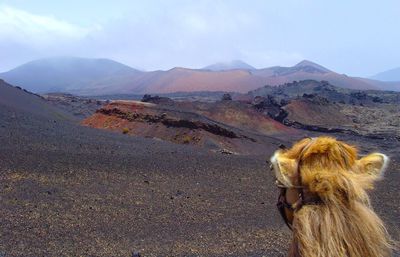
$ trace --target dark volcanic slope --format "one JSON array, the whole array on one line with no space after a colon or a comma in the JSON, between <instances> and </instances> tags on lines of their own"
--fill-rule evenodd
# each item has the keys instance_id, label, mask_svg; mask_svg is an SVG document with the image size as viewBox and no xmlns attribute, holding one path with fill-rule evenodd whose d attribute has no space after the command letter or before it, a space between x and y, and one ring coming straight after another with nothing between
<instances>
[{"instance_id":1,"label":"dark volcanic slope","mask_svg":"<svg viewBox=\"0 0 400 257\"><path fill-rule=\"evenodd\" d=\"M283 256L290 239L289 233L275 210L276 188L262 158L215 154L190 147L81 127L68 123L51 120L44 116L22 111L11 105L2 105L0 109L0 215L0 252L8 256L129 256L133 250L139 250L143 256ZM380 182L373 198L376 209L390 225L391 232L398 231L400 225L399 214L399 197L398 182L400 177L398 161L394 159L387 173L387 179ZM368 150L375 148L380 141L369 141ZM277 146L271 145L269 155ZM399 146L391 145L388 150Z\"/></svg>"},{"instance_id":2,"label":"dark volcanic slope","mask_svg":"<svg viewBox=\"0 0 400 257\"><path fill-rule=\"evenodd\" d=\"M15 87L7 83L0 79L0 108L10 107L10 115L15 115L15 112L21 111L22 112L28 113L31 115L40 116L44 118L50 119L63 120L73 120L73 116L55 107L50 106L41 96L29 92L18 87Z\"/></svg>"}]
</instances>

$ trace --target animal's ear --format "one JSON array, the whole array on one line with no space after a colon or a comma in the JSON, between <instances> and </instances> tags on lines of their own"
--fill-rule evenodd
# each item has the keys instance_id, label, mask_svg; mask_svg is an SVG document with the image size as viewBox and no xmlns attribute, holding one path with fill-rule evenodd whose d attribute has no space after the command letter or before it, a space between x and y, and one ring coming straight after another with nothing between
<instances>
[{"instance_id":1,"label":"animal's ear","mask_svg":"<svg viewBox=\"0 0 400 257\"><path fill-rule=\"evenodd\" d=\"M296 160L285 157L278 154L276 154L271 158L271 162L273 166L275 173L276 178L280 181L287 186L293 186L293 182L292 181L297 169L297 162Z\"/></svg>"},{"instance_id":2,"label":"animal's ear","mask_svg":"<svg viewBox=\"0 0 400 257\"><path fill-rule=\"evenodd\" d=\"M359 167L361 172L367 174L380 178L383 177L385 169L387 168L389 162L389 158L384 154L380 153L372 153L358 160Z\"/></svg>"}]
</instances>

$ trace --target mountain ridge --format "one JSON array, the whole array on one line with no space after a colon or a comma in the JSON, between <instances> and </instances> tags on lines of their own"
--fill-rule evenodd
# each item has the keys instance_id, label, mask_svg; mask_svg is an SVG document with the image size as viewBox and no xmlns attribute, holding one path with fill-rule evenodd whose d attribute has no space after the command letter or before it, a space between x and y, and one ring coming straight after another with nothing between
<instances>
[{"instance_id":1,"label":"mountain ridge","mask_svg":"<svg viewBox=\"0 0 400 257\"><path fill-rule=\"evenodd\" d=\"M290 82L310 79L320 81L328 81L332 84L339 87L362 90L371 89L393 90L400 91L400 82L385 82L363 78L353 77L337 73L311 61L304 60L291 67L276 66L259 69L241 69L219 70L193 69L181 67L176 67L169 70L146 71L140 71L123 64L107 59L93 59L85 58L65 57L63 58L43 59L27 63L4 73L0 73L0 77L11 84L16 85L37 93L62 92L85 95L134 94L157 93L189 92L202 91L220 91L244 93L266 85L275 86Z\"/></svg>"}]
</instances>

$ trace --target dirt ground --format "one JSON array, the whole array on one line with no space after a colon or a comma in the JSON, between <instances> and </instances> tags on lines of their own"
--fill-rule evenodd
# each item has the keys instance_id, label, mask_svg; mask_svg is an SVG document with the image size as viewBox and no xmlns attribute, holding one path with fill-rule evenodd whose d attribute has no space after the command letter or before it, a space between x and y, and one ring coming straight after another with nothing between
<instances>
[{"instance_id":1,"label":"dirt ground","mask_svg":"<svg viewBox=\"0 0 400 257\"><path fill-rule=\"evenodd\" d=\"M260 156L238 156L215 153L190 146L172 144L153 139L139 138L26 115L2 107L0 114L0 253L6 256L131 256L133 251L138 251L144 256L285 256L291 235L279 216L275 206L277 191L265 160L277 147L272 144L270 150ZM386 179L378 183L376 190L371 193L374 207L388 225L390 231L397 239L400 226L400 195L399 191L400 169L397 156L392 156L393 161L386 174ZM389 152L399 147L394 142L386 142L381 146L372 142L362 148L369 152L375 147Z\"/></svg>"}]
</instances>

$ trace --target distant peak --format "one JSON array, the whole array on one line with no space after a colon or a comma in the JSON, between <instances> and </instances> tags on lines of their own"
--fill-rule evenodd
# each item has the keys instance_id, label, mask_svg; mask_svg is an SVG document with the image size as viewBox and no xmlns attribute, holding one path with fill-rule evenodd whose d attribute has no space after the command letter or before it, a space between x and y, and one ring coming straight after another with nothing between
<instances>
[{"instance_id":1,"label":"distant peak","mask_svg":"<svg viewBox=\"0 0 400 257\"><path fill-rule=\"evenodd\" d=\"M256 69L252 66L248 64L243 61L239 60L231 60L233 61L224 62L220 62L207 66L201 69L208 70L216 71L235 70L239 69L244 70L252 70Z\"/></svg>"},{"instance_id":2,"label":"distant peak","mask_svg":"<svg viewBox=\"0 0 400 257\"><path fill-rule=\"evenodd\" d=\"M318 64L308 60L302 60L302 61L298 63L293 67L312 67L321 71L326 72L330 72L330 70Z\"/></svg>"},{"instance_id":3,"label":"distant peak","mask_svg":"<svg viewBox=\"0 0 400 257\"><path fill-rule=\"evenodd\" d=\"M174 67L168 70L169 71L186 71L190 70L190 69L183 67Z\"/></svg>"},{"instance_id":4,"label":"distant peak","mask_svg":"<svg viewBox=\"0 0 400 257\"><path fill-rule=\"evenodd\" d=\"M311 61L307 60L303 60L301 61L294 66L304 66L317 65L317 64Z\"/></svg>"},{"instance_id":5,"label":"distant peak","mask_svg":"<svg viewBox=\"0 0 400 257\"><path fill-rule=\"evenodd\" d=\"M227 63L231 64L235 64L246 65L250 65L241 60L231 60L233 61Z\"/></svg>"}]
</instances>

